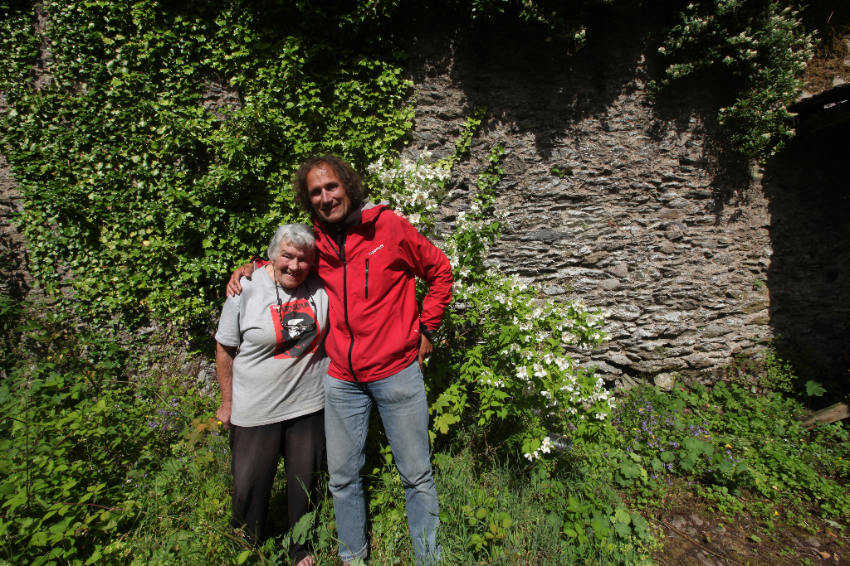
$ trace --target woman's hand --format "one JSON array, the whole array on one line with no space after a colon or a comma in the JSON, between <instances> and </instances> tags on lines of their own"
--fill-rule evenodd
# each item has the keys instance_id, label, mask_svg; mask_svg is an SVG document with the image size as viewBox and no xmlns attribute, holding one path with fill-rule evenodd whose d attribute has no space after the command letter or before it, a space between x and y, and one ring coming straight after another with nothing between
<instances>
[{"instance_id":1,"label":"woman's hand","mask_svg":"<svg viewBox=\"0 0 850 566\"><path fill-rule=\"evenodd\" d=\"M236 354L237 348L232 346L225 346L218 342L216 343L216 368L218 381L221 391L221 403L216 413L217 418L222 424L225 430L229 430L231 425L232 405L232 375L233 361Z\"/></svg>"},{"instance_id":2,"label":"woman's hand","mask_svg":"<svg viewBox=\"0 0 850 566\"><path fill-rule=\"evenodd\" d=\"M229 430L231 425L232 403L231 401L222 401L216 413L216 417L220 422L225 430Z\"/></svg>"},{"instance_id":3,"label":"woman's hand","mask_svg":"<svg viewBox=\"0 0 850 566\"><path fill-rule=\"evenodd\" d=\"M229 297L241 294L242 290L240 280L243 276L250 279L254 271L254 265L250 263L244 265L233 272L229 281L226 287L226 295Z\"/></svg>"}]
</instances>

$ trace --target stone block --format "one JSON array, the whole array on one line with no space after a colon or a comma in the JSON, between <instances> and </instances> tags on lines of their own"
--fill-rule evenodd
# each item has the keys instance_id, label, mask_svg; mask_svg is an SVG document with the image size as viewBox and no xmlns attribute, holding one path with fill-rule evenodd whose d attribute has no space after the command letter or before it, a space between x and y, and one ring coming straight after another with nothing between
<instances>
[{"instance_id":1,"label":"stone block","mask_svg":"<svg viewBox=\"0 0 850 566\"><path fill-rule=\"evenodd\" d=\"M632 364L632 360L621 354L616 354L608 356L607 361L608 363L615 364L621 366L629 366Z\"/></svg>"},{"instance_id":2,"label":"stone block","mask_svg":"<svg viewBox=\"0 0 850 566\"><path fill-rule=\"evenodd\" d=\"M622 375L622 370L609 365L603 361L597 360L586 363L585 366L587 369L594 368L596 369L596 373L602 374Z\"/></svg>"},{"instance_id":3,"label":"stone block","mask_svg":"<svg viewBox=\"0 0 850 566\"><path fill-rule=\"evenodd\" d=\"M611 319L623 321L630 321L638 319L641 314L641 309L634 305L624 305L611 310Z\"/></svg>"},{"instance_id":4,"label":"stone block","mask_svg":"<svg viewBox=\"0 0 850 566\"><path fill-rule=\"evenodd\" d=\"M653 381L656 386L663 391L668 392L672 390L675 383L674 377L669 373L663 373L656 375Z\"/></svg>"},{"instance_id":5,"label":"stone block","mask_svg":"<svg viewBox=\"0 0 850 566\"><path fill-rule=\"evenodd\" d=\"M751 314L760 311L769 307L769 299L763 297L755 300L749 303L742 308L742 311L746 314Z\"/></svg>"},{"instance_id":6,"label":"stone block","mask_svg":"<svg viewBox=\"0 0 850 566\"><path fill-rule=\"evenodd\" d=\"M711 360L706 354L702 353L696 353L684 359L689 367L697 369L708 367L712 364Z\"/></svg>"},{"instance_id":7,"label":"stone block","mask_svg":"<svg viewBox=\"0 0 850 566\"><path fill-rule=\"evenodd\" d=\"M677 220L682 218L683 216L682 212L678 210L668 209L663 209L658 213L658 217L662 219Z\"/></svg>"},{"instance_id":8,"label":"stone block","mask_svg":"<svg viewBox=\"0 0 850 566\"><path fill-rule=\"evenodd\" d=\"M731 333L733 329L714 324L712 324L703 329L702 335L707 338L712 338L722 336Z\"/></svg>"},{"instance_id":9,"label":"stone block","mask_svg":"<svg viewBox=\"0 0 850 566\"><path fill-rule=\"evenodd\" d=\"M770 322L770 313L766 310L762 311L754 314L746 320L746 323L752 325L768 325Z\"/></svg>"},{"instance_id":10,"label":"stone block","mask_svg":"<svg viewBox=\"0 0 850 566\"><path fill-rule=\"evenodd\" d=\"M639 327L632 337L636 340L647 340L655 338L659 335L657 331L654 327Z\"/></svg>"},{"instance_id":11,"label":"stone block","mask_svg":"<svg viewBox=\"0 0 850 566\"><path fill-rule=\"evenodd\" d=\"M628 278L629 272L627 263L623 262L620 262L612 266L605 268L605 271L621 279Z\"/></svg>"},{"instance_id":12,"label":"stone block","mask_svg":"<svg viewBox=\"0 0 850 566\"><path fill-rule=\"evenodd\" d=\"M597 253L592 253L586 256L581 260L584 265L595 265L608 257L610 255L606 252L595 252Z\"/></svg>"},{"instance_id":13,"label":"stone block","mask_svg":"<svg viewBox=\"0 0 850 566\"><path fill-rule=\"evenodd\" d=\"M520 241L540 241L549 243L568 239L571 235L567 232L551 230L543 230L541 231L536 231L520 237Z\"/></svg>"},{"instance_id":14,"label":"stone block","mask_svg":"<svg viewBox=\"0 0 850 566\"><path fill-rule=\"evenodd\" d=\"M545 295L552 296L562 295L566 293L566 289L559 285L543 285L543 292Z\"/></svg>"}]
</instances>

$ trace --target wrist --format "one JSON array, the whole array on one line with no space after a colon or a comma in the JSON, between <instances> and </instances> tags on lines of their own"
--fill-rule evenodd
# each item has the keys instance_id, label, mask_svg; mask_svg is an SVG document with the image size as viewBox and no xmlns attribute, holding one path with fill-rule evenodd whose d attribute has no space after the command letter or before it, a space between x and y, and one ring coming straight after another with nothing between
<instances>
[{"instance_id":1,"label":"wrist","mask_svg":"<svg viewBox=\"0 0 850 566\"><path fill-rule=\"evenodd\" d=\"M431 330L427 328L424 324L420 322L419 327L420 334L426 338L433 343L433 335L436 330Z\"/></svg>"}]
</instances>

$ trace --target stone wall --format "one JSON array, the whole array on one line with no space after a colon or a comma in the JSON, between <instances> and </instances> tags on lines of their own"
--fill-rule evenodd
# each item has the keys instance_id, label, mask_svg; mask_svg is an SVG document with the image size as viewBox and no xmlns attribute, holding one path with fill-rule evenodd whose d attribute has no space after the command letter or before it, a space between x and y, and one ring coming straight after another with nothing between
<instances>
[{"instance_id":1,"label":"stone wall","mask_svg":"<svg viewBox=\"0 0 850 566\"><path fill-rule=\"evenodd\" d=\"M735 355L753 355L776 335L803 339L832 370L847 372L850 259L847 242L849 212L845 166L849 135L840 131L795 141L762 172L727 157L717 135L716 112L730 94L710 79L651 99L646 89L650 77L659 76L662 63L646 47L649 30L632 27L589 36L594 40L576 53L546 37L514 31L447 24L410 33L408 75L416 84L416 121L408 155L429 148L437 158L451 154L465 117L476 107L487 105L487 116L469 157L456 168L449 196L440 212L440 230L450 230L456 213L468 207L487 152L498 142L508 149L497 205L510 211L502 240L490 251L489 265L541 284L544 295L563 300L579 300L611 310L608 342L594 352L573 352L586 364L596 365L604 378L626 386L643 377L678 373L687 384L714 381ZM3 255L3 279L14 292L25 295L32 283L26 269L26 246L10 219L20 208L20 198L5 159L0 154L0 243ZM210 112L242 103L225 78L212 76L203 104ZM49 80L50 45L44 45L32 78L35 89ZM203 366L197 375L202 382L211 379Z\"/></svg>"},{"instance_id":2,"label":"stone wall","mask_svg":"<svg viewBox=\"0 0 850 566\"><path fill-rule=\"evenodd\" d=\"M611 309L609 341L593 353L574 352L585 364L596 365L605 378L629 386L636 378L676 372L688 383L713 381L735 355L756 353L779 332L812 338L819 355L828 357L832 366L844 364L835 351L848 343L846 308L839 313L832 308L847 291L846 199L840 211L823 198L808 203L803 187L832 194L846 177L823 175L813 180L809 169L821 167L818 155L810 151L805 162L798 155L811 141L796 143L768 166L768 175L725 156L713 120L726 95L714 84L693 84L652 102L647 92L647 80L661 70L639 32L613 32L572 55L539 37L490 28L464 32L449 27L413 34L409 75L416 85L416 125L408 156L428 148L438 157L450 154L463 121L475 107L487 105L487 118L468 160L455 171L448 200L441 210L441 230L450 230L456 214L469 206L476 176L485 166L484 158L492 146L502 142L508 152L496 207L510 210L503 237L487 258L491 266L541 284L544 295ZM828 348L811 332L819 328L833 333ZM824 284L806 289L806 279ZM789 218L777 230L777 217Z\"/></svg>"}]
</instances>

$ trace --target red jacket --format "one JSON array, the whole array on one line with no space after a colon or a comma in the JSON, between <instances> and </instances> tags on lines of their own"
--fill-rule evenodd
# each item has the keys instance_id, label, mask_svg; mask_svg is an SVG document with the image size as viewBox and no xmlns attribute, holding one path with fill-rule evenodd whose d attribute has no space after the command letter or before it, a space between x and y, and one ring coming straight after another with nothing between
<instances>
[{"instance_id":1,"label":"red jacket","mask_svg":"<svg viewBox=\"0 0 850 566\"><path fill-rule=\"evenodd\" d=\"M324 223L313 219L317 238L318 272L324 282L329 299L330 313L326 349L331 360L329 375L349 381L371 382L394 375L409 366L417 357L419 349L419 322L430 330L436 329L452 296L452 276L450 263L445 254L419 233L411 224L383 206L367 206L362 209L361 223L350 228L346 234L342 255L333 236L329 233ZM420 314L416 302L415 275L430 285Z\"/></svg>"}]
</instances>

